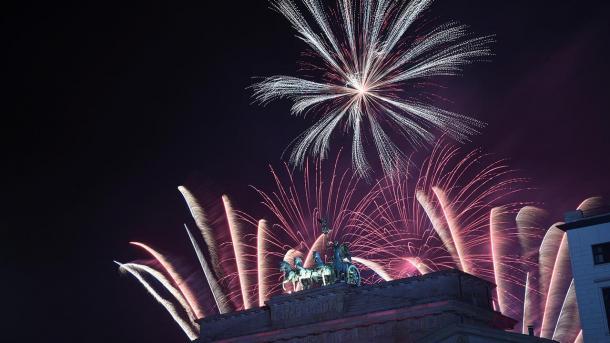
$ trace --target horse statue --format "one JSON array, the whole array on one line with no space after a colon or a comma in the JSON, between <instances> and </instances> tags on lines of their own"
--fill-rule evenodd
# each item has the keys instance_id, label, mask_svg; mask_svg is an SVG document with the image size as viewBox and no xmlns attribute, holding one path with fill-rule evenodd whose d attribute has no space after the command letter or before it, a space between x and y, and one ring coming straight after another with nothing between
<instances>
[{"instance_id":1,"label":"horse statue","mask_svg":"<svg viewBox=\"0 0 610 343\"><path fill-rule=\"evenodd\" d=\"M351 285L361 286L361 279L359 270L352 262L351 255L348 246L344 243L340 244L336 241L332 243L334 260L333 261L333 265L337 278L338 279Z\"/></svg>"},{"instance_id":2,"label":"horse statue","mask_svg":"<svg viewBox=\"0 0 610 343\"><path fill-rule=\"evenodd\" d=\"M328 264L324 263L319 252L313 251L314 264L314 268L305 268L301 257L295 257L294 262L294 270L288 261L282 261L280 264L280 270L283 274L282 289L286 291L285 284L291 282L293 291L309 289L313 286L320 283L324 286L338 282L344 282L350 285L361 286L361 278L359 270L352 262L351 255L348 246L344 243L340 244L336 241L329 244L333 249L333 262Z\"/></svg>"},{"instance_id":3,"label":"horse statue","mask_svg":"<svg viewBox=\"0 0 610 343\"><path fill-rule=\"evenodd\" d=\"M308 289L315 285L319 285L321 280L322 287L332 283L344 282L350 285L360 286L361 282L361 278L359 270L352 262L351 255L348 246L344 243L340 244L336 241L327 244L333 248L333 256L334 258L332 263L324 263L319 252L315 251L313 253L314 264L313 268L305 268L301 257L295 257L294 262L294 270L288 261L282 261L280 264L280 269L283 274L282 289L286 291L285 284L289 282L292 283L292 291L297 291L299 285L301 290ZM321 230L324 236L324 245L326 245L326 239L331 229L327 219L319 217L318 221L321 226Z\"/></svg>"},{"instance_id":4,"label":"horse statue","mask_svg":"<svg viewBox=\"0 0 610 343\"><path fill-rule=\"evenodd\" d=\"M291 266L288 262L284 261L280 261L280 271L283 272L282 290L286 291L285 284L289 282L291 282L293 287L293 291L296 291L296 285L299 280L299 276L298 275L297 270L293 270Z\"/></svg>"},{"instance_id":5,"label":"horse statue","mask_svg":"<svg viewBox=\"0 0 610 343\"><path fill-rule=\"evenodd\" d=\"M303 267L303 260L299 257L294 258L294 262L298 275L298 280L301 286L301 289L309 289L313 285L315 276L315 270L306 268Z\"/></svg>"},{"instance_id":6,"label":"horse statue","mask_svg":"<svg viewBox=\"0 0 610 343\"><path fill-rule=\"evenodd\" d=\"M329 283L334 282L335 277L334 268L330 265L324 263L319 252L314 250L313 257L314 255L315 273L316 281L321 278L322 282L322 285L325 286Z\"/></svg>"}]
</instances>

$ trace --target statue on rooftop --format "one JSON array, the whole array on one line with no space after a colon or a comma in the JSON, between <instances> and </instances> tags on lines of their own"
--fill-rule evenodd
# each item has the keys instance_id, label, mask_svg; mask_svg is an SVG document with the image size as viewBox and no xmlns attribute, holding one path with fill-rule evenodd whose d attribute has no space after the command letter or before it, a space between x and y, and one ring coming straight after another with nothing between
<instances>
[{"instance_id":1,"label":"statue on rooftop","mask_svg":"<svg viewBox=\"0 0 610 343\"><path fill-rule=\"evenodd\" d=\"M321 257L320 253L316 251L313 252L314 260L317 280L321 279L323 287L330 283L334 283L335 277L334 268L329 264L325 264Z\"/></svg>"},{"instance_id":2,"label":"statue on rooftop","mask_svg":"<svg viewBox=\"0 0 610 343\"><path fill-rule=\"evenodd\" d=\"M297 271L292 269L291 265L287 262L285 261L281 261L280 264L280 270L283 274L282 288L285 292L286 291L285 284L291 282L293 287L293 290L296 290L296 285L299 280L298 276Z\"/></svg>"},{"instance_id":3,"label":"statue on rooftop","mask_svg":"<svg viewBox=\"0 0 610 343\"><path fill-rule=\"evenodd\" d=\"M333 249L333 265L337 279L348 284L353 285L360 286L361 280L359 270L352 262L351 255L348 247L346 243L342 243L340 244L336 241L332 243Z\"/></svg>"},{"instance_id":4,"label":"statue on rooftop","mask_svg":"<svg viewBox=\"0 0 610 343\"><path fill-rule=\"evenodd\" d=\"M294 260L294 270L288 261L282 261L280 265L280 269L283 273L284 279L282 283L282 288L286 291L285 284L289 282L292 283L293 291L308 289L317 286L325 286L329 284L345 282L350 285L360 286L361 280L359 269L353 264L350 252L346 243L340 243L335 241L327 245L333 249L333 259L332 263L325 263L318 251L313 252L314 265L310 268L305 267L301 258L297 256ZM325 219L319 219L325 239L331 229Z\"/></svg>"}]
</instances>

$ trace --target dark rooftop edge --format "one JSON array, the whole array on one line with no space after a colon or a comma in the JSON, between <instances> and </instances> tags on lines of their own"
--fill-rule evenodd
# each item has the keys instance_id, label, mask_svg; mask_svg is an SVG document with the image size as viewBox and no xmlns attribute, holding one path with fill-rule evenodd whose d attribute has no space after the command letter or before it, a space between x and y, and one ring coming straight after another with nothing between
<instances>
[{"instance_id":1,"label":"dark rooftop edge","mask_svg":"<svg viewBox=\"0 0 610 343\"><path fill-rule=\"evenodd\" d=\"M610 222L610 213L605 213L597 216L587 217L570 222L558 225L557 227L562 230L565 231L601 224L608 223Z\"/></svg>"}]
</instances>

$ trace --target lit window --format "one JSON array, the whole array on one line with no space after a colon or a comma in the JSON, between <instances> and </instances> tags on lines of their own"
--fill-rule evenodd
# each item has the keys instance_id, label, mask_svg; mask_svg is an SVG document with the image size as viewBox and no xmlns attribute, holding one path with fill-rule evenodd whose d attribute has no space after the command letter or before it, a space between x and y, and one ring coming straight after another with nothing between
<instances>
[{"instance_id":1,"label":"lit window","mask_svg":"<svg viewBox=\"0 0 610 343\"><path fill-rule=\"evenodd\" d=\"M610 242L594 245L592 246L593 254L594 264L598 264L609 263L610 261Z\"/></svg>"}]
</instances>

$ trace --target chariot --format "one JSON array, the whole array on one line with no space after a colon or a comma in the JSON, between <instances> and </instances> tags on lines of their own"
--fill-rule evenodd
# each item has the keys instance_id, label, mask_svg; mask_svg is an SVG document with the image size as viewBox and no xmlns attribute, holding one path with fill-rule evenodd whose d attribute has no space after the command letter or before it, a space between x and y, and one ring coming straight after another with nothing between
<instances>
[{"instance_id":1,"label":"chariot","mask_svg":"<svg viewBox=\"0 0 610 343\"><path fill-rule=\"evenodd\" d=\"M282 288L286 291L285 284L291 283L293 291L301 290L319 286L324 286L336 283L345 283L355 286L360 286L361 282L360 270L353 264L350 252L347 244L335 241L329 244L333 251L333 260L329 263L325 263L318 251L313 251L314 265L310 268L306 268L303 264L302 258L298 257L294 258L294 269L288 261L282 261L280 264L280 269L283 274ZM320 220L322 227L322 231L326 237L330 230L327 225L325 220Z\"/></svg>"}]
</instances>

